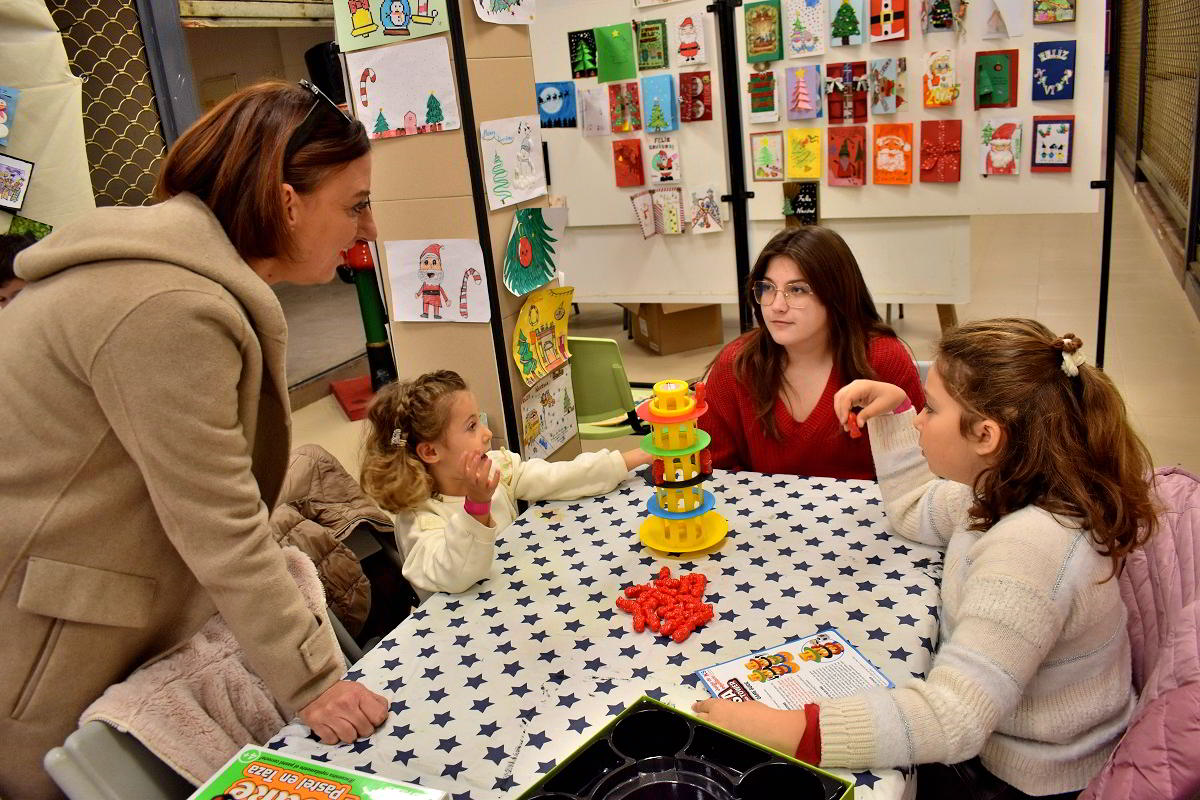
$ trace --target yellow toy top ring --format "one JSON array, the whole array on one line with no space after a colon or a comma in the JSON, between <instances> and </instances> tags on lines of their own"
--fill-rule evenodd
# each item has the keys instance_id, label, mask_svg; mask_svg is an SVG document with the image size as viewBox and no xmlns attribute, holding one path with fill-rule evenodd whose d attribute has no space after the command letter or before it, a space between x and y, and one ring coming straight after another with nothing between
<instances>
[{"instance_id":1,"label":"yellow toy top ring","mask_svg":"<svg viewBox=\"0 0 1200 800\"><path fill-rule=\"evenodd\" d=\"M686 416L695 408L695 401L688 393L688 386L686 381L675 379L666 379L656 383L653 388L654 396L650 402L650 411L657 416L670 418Z\"/></svg>"}]
</instances>

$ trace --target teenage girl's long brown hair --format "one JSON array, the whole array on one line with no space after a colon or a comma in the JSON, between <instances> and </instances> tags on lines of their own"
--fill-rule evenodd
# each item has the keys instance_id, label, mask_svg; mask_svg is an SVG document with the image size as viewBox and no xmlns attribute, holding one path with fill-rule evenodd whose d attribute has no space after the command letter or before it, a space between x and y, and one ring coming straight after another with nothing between
<instances>
[{"instance_id":1,"label":"teenage girl's long brown hair","mask_svg":"<svg viewBox=\"0 0 1200 800\"><path fill-rule=\"evenodd\" d=\"M779 231L762 249L749 275L746 295L753 297L754 283L764 279L771 259L777 256L788 256L798 265L803 277L827 310L830 342L833 349L834 363L842 382L848 383L856 379L876 377L868 361L868 344L876 336L895 337L895 333L879 316L854 256L842 238L834 231L816 225ZM780 439L773 409L782 386L786 355L784 348L774 342L766 328L761 306L751 300L757 327L742 336L742 345L734 360L734 377L750 388L757 419L770 438Z\"/></svg>"},{"instance_id":2,"label":"teenage girl's long brown hair","mask_svg":"<svg viewBox=\"0 0 1200 800\"><path fill-rule=\"evenodd\" d=\"M1071 518L1090 533L1100 553L1112 559L1114 576L1126 556L1152 533L1156 514L1149 481L1152 463L1148 451L1129 425L1123 400L1110 379L1101 370L1083 363L1072 377L1064 369L1064 353L1075 354L1083 343L1074 333L1058 337L1040 323L1028 319L1006 318L966 323L948 333L937 346L936 368L949 393L963 408L960 431L968 437L982 418L994 420L1004 431L994 463L975 480L976 501L970 510L976 530L987 530L1005 515L1032 504L1057 515Z\"/></svg>"}]
</instances>

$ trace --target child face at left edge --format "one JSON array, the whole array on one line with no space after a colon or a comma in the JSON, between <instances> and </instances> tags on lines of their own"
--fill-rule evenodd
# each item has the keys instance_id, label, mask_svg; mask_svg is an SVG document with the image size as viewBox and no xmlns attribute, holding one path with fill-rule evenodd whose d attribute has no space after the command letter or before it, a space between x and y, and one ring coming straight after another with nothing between
<instances>
[{"instance_id":1,"label":"child face at left edge","mask_svg":"<svg viewBox=\"0 0 1200 800\"><path fill-rule=\"evenodd\" d=\"M477 399L471 391L458 391L451 397L448 423L443 435L437 443L441 463L458 466L461 462L461 455L465 452L487 452L493 437L492 433L486 423L482 421Z\"/></svg>"}]
</instances>

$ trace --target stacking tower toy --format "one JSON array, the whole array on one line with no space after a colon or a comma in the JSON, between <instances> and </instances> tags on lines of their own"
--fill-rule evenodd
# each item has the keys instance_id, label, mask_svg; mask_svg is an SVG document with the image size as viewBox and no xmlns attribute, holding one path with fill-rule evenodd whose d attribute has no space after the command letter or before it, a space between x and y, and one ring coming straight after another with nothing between
<instances>
[{"instance_id":1,"label":"stacking tower toy","mask_svg":"<svg viewBox=\"0 0 1200 800\"><path fill-rule=\"evenodd\" d=\"M649 480L656 490L646 506L650 515L639 529L640 540L651 548L667 552L691 552L707 548L721 541L728 531L728 523L715 509L715 496L703 488L703 483L711 477L710 434L695 427L695 421L707 411L704 383L697 383L694 397L689 395L686 381L670 379L654 384L653 397L637 407L638 416L650 424L654 430L643 439L642 449L655 457Z\"/></svg>"}]
</instances>

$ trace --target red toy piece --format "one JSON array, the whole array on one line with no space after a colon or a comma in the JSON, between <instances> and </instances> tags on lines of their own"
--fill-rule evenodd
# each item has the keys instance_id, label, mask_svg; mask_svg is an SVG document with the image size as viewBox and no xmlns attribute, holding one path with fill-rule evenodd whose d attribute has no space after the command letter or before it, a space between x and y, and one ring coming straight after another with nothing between
<instances>
[{"instance_id":1,"label":"red toy piece","mask_svg":"<svg viewBox=\"0 0 1200 800\"><path fill-rule=\"evenodd\" d=\"M706 449L700 452L699 465L701 473L711 473L713 468L712 461L712 455L711 450L706 448Z\"/></svg>"},{"instance_id":2,"label":"red toy piece","mask_svg":"<svg viewBox=\"0 0 1200 800\"><path fill-rule=\"evenodd\" d=\"M714 614L712 606L702 602L708 579L703 573L682 574L677 578L671 577L669 568L664 565L650 583L626 586L616 600L617 608L632 615L631 626L635 632L642 633L648 626L653 633L670 637L679 644L685 641L692 632L712 619Z\"/></svg>"},{"instance_id":3,"label":"red toy piece","mask_svg":"<svg viewBox=\"0 0 1200 800\"><path fill-rule=\"evenodd\" d=\"M705 382L697 382L694 386L693 392L694 392L693 398L697 407L705 405L706 387Z\"/></svg>"},{"instance_id":4,"label":"red toy piece","mask_svg":"<svg viewBox=\"0 0 1200 800\"><path fill-rule=\"evenodd\" d=\"M661 459L656 458L653 462L652 467L652 471L653 481L655 485L661 485L664 479L664 474L665 470L664 463Z\"/></svg>"},{"instance_id":5,"label":"red toy piece","mask_svg":"<svg viewBox=\"0 0 1200 800\"><path fill-rule=\"evenodd\" d=\"M852 439L862 438L863 434L858 423L856 412L850 411L847 417L847 422L849 429L849 434Z\"/></svg>"}]
</instances>

